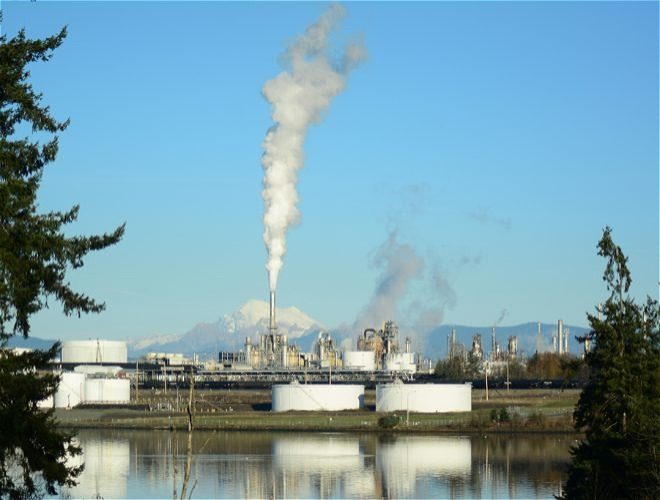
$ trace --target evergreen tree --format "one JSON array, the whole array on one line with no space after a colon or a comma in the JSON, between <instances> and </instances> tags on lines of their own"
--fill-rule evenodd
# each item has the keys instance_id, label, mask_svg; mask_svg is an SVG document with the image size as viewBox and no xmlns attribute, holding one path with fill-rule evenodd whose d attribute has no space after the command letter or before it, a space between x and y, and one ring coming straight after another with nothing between
<instances>
[{"instance_id":1,"label":"evergreen tree","mask_svg":"<svg viewBox=\"0 0 660 500\"><path fill-rule=\"evenodd\" d=\"M54 394L59 378L49 372L49 362L56 355L59 345L55 344L49 351L18 354L6 348L8 339L17 334L27 337L30 331L30 317L48 305L48 299L61 303L65 315L103 311L104 304L72 289L66 279L66 271L83 266L83 257L91 251L103 249L119 241L124 231L123 224L111 233L98 236L66 236L63 227L77 219L78 205L65 212L37 213L37 195L44 167L55 159L58 149L57 133L66 130L69 121L59 122L51 116L49 108L41 103L42 95L34 91L29 81L29 65L41 61L48 61L66 36L66 28L46 39L28 39L23 29L12 39L0 35L0 497L29 497L45 492L55 494L57 485L71 485L82 468L67 465L66 458L81 452L72 442L72 436L56 430L52 410L40 411L37 403ZM17 136L30 130L35 135L48 138L43 145L35 138Z\"/></svg>"},{"instance_id":2,"label":"evergreen tree","mask_svg":"<svg viewBox=\"0 0 660 500\"><path fill-rule=\"evenodd\" d=\"M620 248L612 241L610 228L606 228L598 245L599 255L608 260L603 278L611 294L603 308L603 317L588 315L591 328L590 336L594 348L585 356L590 372L589 380L581 395L574 415L576 429L585 433L585 439L571 450L572 458L564 494L566 498L660 498L660 469L658 453L660 442L660 310L658 302L649 298L644 305L637 305L628 295L631 280L626 258Z\"/></svg>"}]
</instances>

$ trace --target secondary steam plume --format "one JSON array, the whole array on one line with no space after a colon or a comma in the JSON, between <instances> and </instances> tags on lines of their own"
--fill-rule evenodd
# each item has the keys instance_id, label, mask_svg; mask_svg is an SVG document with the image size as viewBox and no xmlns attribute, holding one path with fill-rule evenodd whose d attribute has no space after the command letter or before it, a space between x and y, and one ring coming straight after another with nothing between
<instances>
[{"instance_id":1,"label":"secondary steam plume","mask_svg":"<svg viewBox=\"0 0 660 500\"><path fill-rule=\"evenodd\" d=\"M283 264L283 257L286 251L286 236L288 228L299 220L300 215L297 204L299 198L296 188L298 171L303 167L303 144L308 129L311 124L320 122L322 113L330 104L333 97L343 90L348 75L364 58L366 53L361 43L353 43L345 46L339 60L330 60L328 36L339 24L346 13L341 6L333 4L283 54L287 69L265 83L262 93L272 106L272 118L276 123L268 132L263 144L262 164L264 175L262 196L264 201L264 240L268 253L267 266L270 290L275 291L279 272Z\"/></svg>"},{"instance_id":2,"label":"secondary steam plume","mask_svg":"<svg viewBox=\"0 0 660 500\"><path fill-rule=\"evenodd\" d=\"M385 320L389 319L396 320L395 316L398 304L405 295L411 281L419 277L424 268L424 262L411 245L398 243L396 232L392 232L386 241L379 249L373 261L375 266L381 268L381 274L372 298L356 320L355 325L360 330L367 327L376 327Z\"/></svg>"}]
</instances>

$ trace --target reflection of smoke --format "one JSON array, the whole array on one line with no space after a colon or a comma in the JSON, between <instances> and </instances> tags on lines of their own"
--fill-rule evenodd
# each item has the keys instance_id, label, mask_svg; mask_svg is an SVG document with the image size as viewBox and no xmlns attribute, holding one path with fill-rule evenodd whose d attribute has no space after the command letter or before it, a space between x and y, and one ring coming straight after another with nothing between
<instances>
[{"instance_id":1,"label":"reflection of smoke","mask_svg":"<svg viewBox=\"0 0 660 500\"><path fill-rule=\"evenodd\" d=\"M297 208L298 194L296 190L297 172L303 165L303 142L309 126L321 120L321 114L330 104L332 98L344 89L346 76L365 56L364 48L358 42L346 46L339 61L331 62L328 53L328 36L337 26L344 14L343 7L334 4L289 47L284 58L290 68L264 84L263 94L272 106L272 118L276 122L267 135L263 143L264 151L262 162L264 173L264 188L262 194L265 208L264 217L264 239L268 252L269 287L271 291L275 290L279 271L283 264L282 260L286 250L286 234L289 227L299 219L299 212Z\"/></svg>"},{"instance_id":2,"label":"reflection of smoke","mask_svg":"<svg viewBox=\"0 0 660 500\"><path fill-rule=\"evenodd\" d=\"M354 326L361 330L365 328L377 326L387 319L395 320L398 302L403 298L411 280L419 276L424 267L424 262L411 245L398 243L396 232L391 232L386 241L379 249L373 261L375 266L382 269L375 291L369 303L357 318Z\"/></svg>"}]
</instances>

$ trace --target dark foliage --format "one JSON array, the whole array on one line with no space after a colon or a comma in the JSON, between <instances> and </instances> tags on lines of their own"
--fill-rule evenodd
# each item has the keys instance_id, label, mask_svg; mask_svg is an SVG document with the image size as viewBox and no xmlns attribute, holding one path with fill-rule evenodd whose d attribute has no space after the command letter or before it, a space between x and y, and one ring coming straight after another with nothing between
<instances>
[{"instance_id":1,"label":"dark foliage","mask_svg":"<svg viewBox=\"0 0 660 500\"><path fill-rule=\"evenodd\" d=\"M599 252L607 261L604 279L611 294L603 307L603 317L587 315L592 329L590 336L594 347L585 359L590 369L589 381L582 393L574 415L577 429L585 432L585 439L572 450L572 460L564 493L566 498L660 498L660 469L658 453L660 442L660 312L657 301L650 299L643 305L637 305L628 296L631 279L627 266L627 260L620 248L612 241L610 228L606 228L598 246Z\"/></svg>"},{"instance_id":2,"label":"dark foliage","mask_svg":"<svg viewBox=\"0 0 660 500\"><path fill-rule=\"evenodd\" d=\"M439 360L436 364L434 371L435 375L441 378L452 380L472 380L479 377L480 367L480 361L470 353L466 356L454 356L447 359Z\"/></svg>"},{"instance_id":3,"label":"dark foliage","mask_svg":"<svg viewBox=\"0 0 660 500\"><path fill-rule=\"evenodd\" d=\"M0 496L6 495L12 498L34 497L44 489L50 494L56 494L55 484L73 486L75 477L83 470L81 466L67 465L67 460L80 453L80 449L70 441L72 436L56 430L52 409L42 410L38 408L39 402L53 394L59 380L58 376L51 373L36 370L48 368L48 363L56 354L60 344L56 344L48 351L37 351L18 354L8 351L0 353L0 438Z\"/></svg>"},{"instance_id":4,"label":"dark foliage","mask_svg":"<svg viewBox=\"0 0 660 500\"><path fill-rule=\"evenodd\" d=\"M4 35L0 36L0 496L21 497L34 496L44 489L50 493L55 493L54 485L71 485L80 468L66 466L66 454L76 454L79 450L71 444L71 437L55 430L52 412L39 410L36 403L53 394L58 381L56 376L43 371L56 353L57 345L48 351L16 355L5 348L9 337L17 334L27 337L30 331L30 317L48 305L48 298L62 304L64 314L100 312L105 305L71 289L66 279L66 271L83 266L83 257L91 251L102 249L119 241L124 233L123 224L111 233L98 236L65 236L64 227L77 219L79 207L75 206L66 212L53 212L42 214L37 212L37 195L44 167L55 159L58 149L57 133L67 129L68 121L59 122L51 116L49 108L41 104L42 96L34 91L29 81L29 65L47 60L66 37L66 28L55 35L41 40L28 39L23 30L10 40ZM29 132L47 140L42 144L36 139L18 135Z\"/></svg>"}]
</instances>

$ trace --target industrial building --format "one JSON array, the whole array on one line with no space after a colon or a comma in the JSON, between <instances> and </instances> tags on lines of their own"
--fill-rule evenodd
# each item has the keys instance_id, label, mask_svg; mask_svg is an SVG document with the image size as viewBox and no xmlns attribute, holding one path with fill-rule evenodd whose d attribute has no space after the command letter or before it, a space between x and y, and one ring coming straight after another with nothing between
<instances>
[{"instance_id":1,"label":"industrial building","mask_svg":"<svg viewBox=\"0 0 660 500\"><path fill-rule=\"evenodd\" d=\"M100 340L62 341L60 365L67 368L61 373L61 379L53 399L53 405L57 408L71 408L80 404L125 404L130 402L130 381L125 375L122 366L127 364L127 342Z\"/></svg>"}]
</instances>

